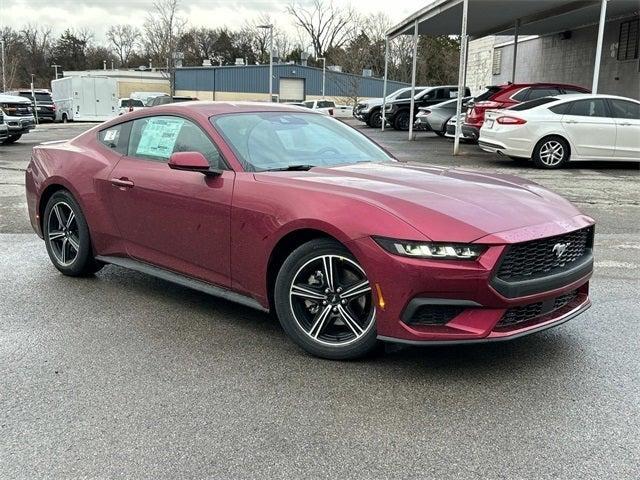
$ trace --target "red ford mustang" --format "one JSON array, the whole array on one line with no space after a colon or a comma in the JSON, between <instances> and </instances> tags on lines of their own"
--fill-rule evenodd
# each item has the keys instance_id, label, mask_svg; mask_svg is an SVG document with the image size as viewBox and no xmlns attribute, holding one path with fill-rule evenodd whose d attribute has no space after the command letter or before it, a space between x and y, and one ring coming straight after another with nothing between
<instances>
[{"instance_id":1,"label":"red ford mustang","mask_svg":"<svg viewBox=\"0 0 640 480\"><path fill-rule=\"evenodd\" d=\"M96 127L71 140L36 146L26 173L26 188L31 224L44 241L52 263L64 274L74 276L93 274L106 264L120 265L266 311L274 309L286 333L307 352L331 359L355 358L370 352L379 340L419 344L492 341L512 338L556 326L589 308L588 283L593 267L593 221L564 199L534 183L519 178L398 162L380 147L355 130L334 119L291 105L190 102L133 112Z\"/></svg>"}]
</instances>

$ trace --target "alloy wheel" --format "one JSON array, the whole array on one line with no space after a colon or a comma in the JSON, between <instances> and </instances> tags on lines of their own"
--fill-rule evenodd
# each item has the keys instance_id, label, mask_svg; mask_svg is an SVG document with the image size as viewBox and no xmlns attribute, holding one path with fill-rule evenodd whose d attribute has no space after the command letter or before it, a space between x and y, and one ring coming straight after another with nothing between
<instances>
[{"instance_id":1,"label":"alloy wheel","mask_svg":"<svg viewBox=\"0 0 640 480\"><path fill-rule=\"evenodd\" d=\"M539 157L542 163L548 166L556 166L561 163L564 158L565 154L563 145L559 142L555 140L550 140L541 145L540 150Z\"/></svg>"},{"instance_id":2,"label":"alloy wheel","mask_svg":"<svg viewBox=\"0 0 640 480\"><path fill-rule=\"evenodd\" d=\"M355 261L340 255L320 255L306 262L295 274L289 290L289 300L291 311L295 320L304 333L314 341L331 346L342 346L355 342L368 332L374 323L375 311L369 282L364 271Z\"/></svg>"},{"instance_id":3,"label":"alloy wheel","mask_svg":"<svg viewBox=\"0 0 640 480\"><path fill-rule=\"evenodd\" d=\"M53 254L56 260L63 266L69 266L75 261L78 255L80 247L80 241L78 225L75 213L69 204L63 201L59 201L52 206L47 221L47 229L46 234Z\"/></svg>"}]
</instances>

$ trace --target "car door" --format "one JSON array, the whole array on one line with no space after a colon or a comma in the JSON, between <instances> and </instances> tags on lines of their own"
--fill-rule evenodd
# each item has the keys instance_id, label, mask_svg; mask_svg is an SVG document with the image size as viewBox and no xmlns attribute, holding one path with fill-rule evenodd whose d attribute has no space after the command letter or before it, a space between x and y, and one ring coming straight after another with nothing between
<instances>
[{"instance_id":1,"label":"car door","mask_svg":"<svg viewBox=\"0 0 640 480\"><path fill-rule=\"evenodd\" d=\"M227 168L214 143L197 124L186 118L175 116L152 116L133 120L126 155L122 157L111 174L110 206L121 236L125 241L127 252L130 256L148 263L224 286L230 285L229 271L230 267L230 211L235 173ZM206 176L200 172L173 170L167 165L171 154L180 151L199 151L208 159L212 167L224 170L220 176Z\"/></svg>"},{"instance_id":2,"label":"car door","mask_svg":"<svg viewBox=\"0 0 640 480\"><path fill-rule=\"evenodd\" d=\"M608 101L610 105L612 114L615 121L617 130L616 141L615 158L640 161L640 103L619 99L610 98Z\"/></svg>"},{"instance_id":3,"label":"car door","mask_svg":"<svg viewBox=\"0 0 640 480\"><path fill-rule=\"evenodd\" d=\"M614 157L616 141L616 122L610 115L608 106L605 100L601 98L588 98L571 102L566 113L562 116L562 125L572 146L572 155L582 159L608 159Z\"/></svg>"}]
</instances>

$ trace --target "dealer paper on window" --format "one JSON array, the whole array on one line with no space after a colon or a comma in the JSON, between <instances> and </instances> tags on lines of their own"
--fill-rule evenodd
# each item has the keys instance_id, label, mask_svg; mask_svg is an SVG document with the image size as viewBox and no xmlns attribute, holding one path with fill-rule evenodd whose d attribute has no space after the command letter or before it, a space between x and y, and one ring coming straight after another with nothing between
<instances>
[{"instance_id":1,"label":"dealer paper on window","mask_svg":"<svg viewBox=\"0 0 640 480\"><path fill-rule=\"evenodd\" d=\"M184 119L174 118L150 118L144 128L136 152L139 155L165 158L169 158L173 151L177 138L184 123Z\"/></svg>"}]
</instances>

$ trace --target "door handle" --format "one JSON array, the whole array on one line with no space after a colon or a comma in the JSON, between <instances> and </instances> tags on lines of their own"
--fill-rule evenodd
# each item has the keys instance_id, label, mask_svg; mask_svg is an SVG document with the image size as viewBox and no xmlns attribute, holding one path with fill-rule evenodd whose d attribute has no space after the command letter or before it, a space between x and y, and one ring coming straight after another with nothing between
<instances>
[{"instance_id":1,"label":"door handle","mask_svg":"<svg viewBox=\"0 0 640 480\"><path fill-rule=\"evenodd\" d=\"M621 123L618 125L623 126L630 126L633 124L629 123Z\"/></svg>"},{"instance_id":2,"label":"door handle","mask_svg":"<svg viewBox=\"0 0 640 480\"><path fill-rule=\"evenodd\" d=\"M574 120L567 120L567 123L571 124L575 124L579 123L578 121Z\"/></svg>"},{"instance_id":3,"label":"door handle","mask_svg":"<svg viewBox=\"0 0 640 480\"><path fill-rule=\"evenodd\" d=\"M120 188L133 188L134 186L134 182L125 177L120 177L122 178L113 178L110 180L112 184L113 185Z\"/></svg>"}]
</instances>

